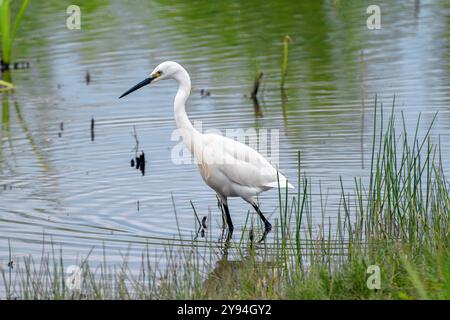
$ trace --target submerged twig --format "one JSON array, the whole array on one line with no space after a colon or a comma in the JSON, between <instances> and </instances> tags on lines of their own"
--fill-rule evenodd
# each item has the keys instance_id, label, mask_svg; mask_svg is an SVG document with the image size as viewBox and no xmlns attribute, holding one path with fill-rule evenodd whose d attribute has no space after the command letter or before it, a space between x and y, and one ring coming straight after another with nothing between
<instances>
[{"instance_id":1,"label":"submerged twig","mask_svg":"<svg viewBox=\"0 0 450 320\"><path fill-rule=\"evenodd\" d=\"M139 149L139 141L137 135L136 128L137 127L133 126L133 136L135 140L135 149L134 147L135 152L135 156L136 156Z\"/></svg>"},{"instance_id":2,"label":"submerged twig","mask_svg":"<svg viewBox=\"0 0 450 320\"><path fill-rule=\"evenodd\" d=\"M254 86L251 95L252 100L254 105L255 115L260 116L262 116L262 112L260 106L257 96L262 80L264 74L261 70L258 75L255 79Z\"/></svg>"},{"instance_id":3,"label":"submerged twig","mask_svg":"<svg viewBox=\"0 0 450 320\"><path fill-rule=\"evenodd\" d=\"M251 92L251 97L256 99L259 89L264 74L261 70L258 75L255 79L255 80L252 93Z\"/></svg>"},{"instance_id":4,"label":"submerged twig","mask_svg":"<svg viewBox=\"0 0 450 320\"><path fill-rule=\"evenodd\" d=\"M138 158L137 156L135 159L136 159L136 169L140 169L142 175L145 175L145 155L143 151L141 151L141 153Z\"/></svg>"},{"instance_id":5,"label":"submerged twig","mask_svg":"<svg viewBox=\"0 0 450 320\"><path fill-rule=\"evenodd\" d=\"M91 125L90 129L91 137L91 141L93 142L95 138L95 134L94 130L95 124L94 117L92 117L91 120Z\"/></svg>"}]
</instances>

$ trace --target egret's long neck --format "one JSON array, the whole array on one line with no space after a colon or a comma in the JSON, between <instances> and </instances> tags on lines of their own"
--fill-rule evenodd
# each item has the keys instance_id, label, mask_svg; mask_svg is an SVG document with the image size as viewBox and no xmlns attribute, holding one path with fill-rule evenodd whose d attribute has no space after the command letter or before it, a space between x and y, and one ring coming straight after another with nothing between
<instances>
[{"instance_id":1,"label":"egret's long neck","mask_svg":"<svg viewBox=\"0 0 450 320\"><path fill-rule=\"evenodd\" d=\"M200 138L199 136L201 135L193 126L188 117L186 111L186 103L189 97L191 88L191 83L189 75L185 69L181 69L174 77L177 82L179 86L174 102L174 107L175 119L177 127L183 139L183 141L191 152L193 152L194 145Z\"/></svg>"}]
</instances>

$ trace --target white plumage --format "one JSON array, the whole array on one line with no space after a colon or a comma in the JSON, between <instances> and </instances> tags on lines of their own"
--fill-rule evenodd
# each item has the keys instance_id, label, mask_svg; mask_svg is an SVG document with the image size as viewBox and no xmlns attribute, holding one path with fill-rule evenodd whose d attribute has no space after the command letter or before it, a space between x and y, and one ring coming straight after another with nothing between
<instances>
[{"instance_id":1,"label":"white plumage","mask_svg":"<svg viewBox=\"0 0 450 320\"><path fill-rule=\"evenodd\" d=\"M238 196L253 204L255 200L255 196L264 191L278 186L277 175L276 169L261 155L253 149L242 143L220 135L212 134L206 134L202 136L202 143L201 148L203 158L196 157L197 161L201 161L206 164L200 166L200 170L206 183L224 198ZM285 187L286 182L286 178L279 173L278 178L280 182L280 186Z\"/></svg>"},{"instance_id":2,"label":"white plumage","mask_svg":"<svg viewBox=\"0 0 450 320\"><path fill-rule=\"evenodd\" d=\"M293 187L281 173L277 174L277 170L259 153L245 144L217 134L202 134L193 127L186 113L186 102L189 96L191 88L191 83L189 75L185 69L176 62L166 61L157 66L149 77L123 94L120 98L148 84L162 80L173 79L178 82L178 89L174 102L174 108L176 124L184 142L197 161L201 175L208 186L215 190L224 207L227 221L231 236L233 228L227 202L227 197L240 197L251 204L255 209L265 224L265 231L263 239L272 226L265 218L258 207L256 201L256 196L263 191L278 187Z\"/></svg>"}]
</instances>

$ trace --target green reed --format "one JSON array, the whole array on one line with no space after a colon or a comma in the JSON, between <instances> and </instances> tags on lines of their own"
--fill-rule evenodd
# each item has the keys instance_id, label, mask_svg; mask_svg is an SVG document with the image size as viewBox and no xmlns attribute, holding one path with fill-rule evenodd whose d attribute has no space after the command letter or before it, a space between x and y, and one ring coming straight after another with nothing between
<instances>
[{"instance_id":1,"label":"green reed","mask_svg":"<svg viewBox=\"0 0 450 320\"><path fill-rule=\"evenodd\" d=\"M288 54L289 44L292 40L289 35L285 35L283 39L282 59L281 64L281 75L280 88L284 88L285 79L287 74L288 60Z\"/></svg>"},{"instance_id":2,"label":"green reed","mask_svg":"<svg viewBox=\"0 0 450 320\"><path fill-rule=\"evenodd\" d=\"M0 0L0 27L2 51L2 60L4 65L8 66L11 62L13 44L14 44L15 37L24 13L29 3L29 0L25 0L23 1L17 14L13 20L11 12L11 6L12 0Z\"/></svg>"}]
</instances>

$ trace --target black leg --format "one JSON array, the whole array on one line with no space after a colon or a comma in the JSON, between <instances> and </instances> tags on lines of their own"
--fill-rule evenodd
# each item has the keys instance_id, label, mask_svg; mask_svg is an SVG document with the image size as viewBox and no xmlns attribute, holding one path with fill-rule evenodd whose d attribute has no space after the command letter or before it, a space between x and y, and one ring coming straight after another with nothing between
<instances>
[{"instance_id":1,"label":"black leg","mask_svg":"<svg viewBox=\"0 0 450 320\"><path fill-rule=\"evenodd\" d=\"M224 212L224 206L222 205L222 201L221 201L218 196L217 199L218 201L217 205L222 214L222 227L224 230L226 223L226 218Z\"/></svg>"},{"instance_id":2,"label":"black leg","mask_svg":"<svg viewBox=\"0 0 450 320\"><path fill-rule=\"evenodd\" d=\"M233 225L229 211L227 204L223 203L223 205L225 212L225 216L229 231L232 234L234 228Z\"/></svg>"},{"instance_id":3,"label":"black leg","mask_svg":"<svg viewBox=\"0 0 450 320\"><path fill-rule=\"evenodd\" d=\"M265 226L266 231L270 231L272 227L270 223L264 216L257 205L256 204L252 204L252 205L257 212L259 216L263 222Z\"/></svg>"},{"instance_id":4,"label":"black leg","mask_svg":"<svg viewBox=\"0 0 450 320\"><path fill-rule=\"evenodd\" d=\"M259 216L263 222L265 226L265 231L260 241L260 242L264 241L266 236L271 230L272 226L270 223L264 216L257 205L256 204L252 204L252 205L257 212Z\"/></svg>"}]
</instances>

